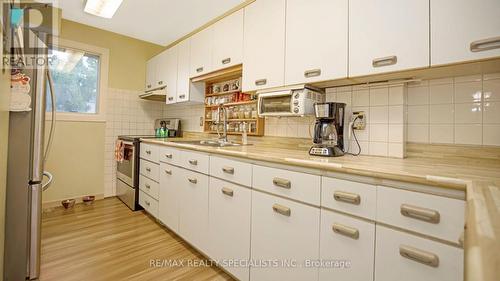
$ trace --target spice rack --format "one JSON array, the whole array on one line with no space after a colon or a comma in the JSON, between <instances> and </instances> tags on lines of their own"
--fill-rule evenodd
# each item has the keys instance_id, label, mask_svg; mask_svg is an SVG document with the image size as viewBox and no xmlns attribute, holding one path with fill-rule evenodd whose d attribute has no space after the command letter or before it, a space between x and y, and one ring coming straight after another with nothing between
<instances>
[{"instance_id":1,"label":"spice rack","mask_svg":"<svg viewBox=\"0 0 500 281\"><path fill-rule=\"evenodd\" d=\"M214 79L206 82L205 99L204 132L211 133L217 133L217 126L219 127L219 132L223 132L223 124L216 125L215 119L217 112L217 108L222 104L227 112L227 135L242 135L244 126L243 123L248 124L246 125L248 135L259 136L264 136L264 118L257 117L257 99L255 94L241 93L241 71L230 78L226 76L221 79Z\"/></svg>"}]
</instances>

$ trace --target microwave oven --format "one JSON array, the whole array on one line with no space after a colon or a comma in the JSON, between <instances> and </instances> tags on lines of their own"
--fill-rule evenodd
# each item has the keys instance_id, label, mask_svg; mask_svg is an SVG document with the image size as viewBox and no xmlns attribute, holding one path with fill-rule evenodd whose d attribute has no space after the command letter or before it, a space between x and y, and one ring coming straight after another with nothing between
<instances>
[{"instance_id":1,"label":"microwave oven","mask_svg":"<svg viewBox=\"0 0 500 281\"><path fill-rule=\"evenodd\" d=\"M324 102L325 96L323 91L312 86L300 85L299 86L289 87L257 92L258 98L258 103L257 107L259 116L301 116L314 115L314 104Z\"/></svg>"}]
</instances>

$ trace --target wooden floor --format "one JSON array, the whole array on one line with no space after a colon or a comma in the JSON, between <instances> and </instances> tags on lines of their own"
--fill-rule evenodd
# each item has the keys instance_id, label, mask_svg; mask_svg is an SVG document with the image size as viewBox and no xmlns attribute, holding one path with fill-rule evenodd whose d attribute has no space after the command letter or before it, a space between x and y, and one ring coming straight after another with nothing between
<instances>
[{"instance_id":1,"label":"wooden floor","mask_svg":"<svg viewBox=\"0 0 500 281\"><path fill-rule=\"evenodd\" d=\"M43 214L42 233L41 281L102 280L110 281L139 280L234 280L216 267L174 266L150 267L151 260L171 260L188 262L195 260L204 260L205 258L181 239L170 231L156 223L153 219L142 211L134 212L130 211L122 202L115 198L110 198L97 201L91 206L77 205L71 210L56 208Z\"/></svg>"}]
</instances>

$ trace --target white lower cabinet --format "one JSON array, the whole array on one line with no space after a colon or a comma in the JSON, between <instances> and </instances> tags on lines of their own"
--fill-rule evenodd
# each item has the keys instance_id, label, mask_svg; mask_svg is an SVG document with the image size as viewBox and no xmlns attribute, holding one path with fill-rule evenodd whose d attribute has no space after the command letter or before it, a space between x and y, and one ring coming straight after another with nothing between
<instances>
[{"instance_id":1,"label":"white lower cabinet","mask_svg":"<svg viewBox=\"0 0 500 281\"><path fill-rule=\"evenodd\" d=\"M319 274L319 281L343 280L362 281L372 281L373 277L375 244L375 225L374 223L339 214L325 209L321 209L320 254L320 258L322 262Z\"/></svg>"},{"instance_id":2,"label":"white lower cabinet","mask_svg":"<svg viewBox=\"0 0 500 281\"><path fill-rule=\"evenodd\" d=\"M179 234L188 242L203 252L207 252L208 212L208 188L209 180L207 175L202 174L183 169L179 169L180 173L178 180L178 185L181 190L180 194L181 198L179 202Z\"/></svg>"},{"instance_id":3,"label":"white lower cabinet","mask_svg":"<svg viewBox=\"0 0 500 281\"><path fill-rule=\"evenodd\" d=\"M429 240L382 226L377 225L375 268L375 281L419 281L423 280L430 281L463 281L463 250L459 248Z\"/></svg>"},{"instance_id":4,"label":"white lower cabinet","mask_svg":"<svg viewBox=\"0 0 500 281\"><path fill-rule=\"evenodd\" d=\"M182 172L180 168L164 163L160 163L160 177L159 200L160 203L159 208L159 220L173 231L178 232L179 228L179 208L181 197L181 186L179 182Z\"/></svg>"},{"instance_id":5,"label":"white lower cabinet","mask_svg":"<svg viewBox=\"0 0 500 281\"><path fill-rule=\"evenodd\" d=\"M209 188L209 244L208 253L210 257L219 262L221 266L241 281L249 280L249 267L244 266L248 261L250 257L250 223L251 201L251 189L237 185L211 177Z\"/></svg>"},{"instance_id":6,"label":"white lower cabinet","mask_svg":"<svg viewBox=\"0 0 500 281\"><path fill-rule=\"evenodd\" d=\"M307 260L319 260L319 236L320 214L319 208L310 206L256 191L252 191L251 258L257 263L250 268L250 278L254 281L289 280L318 280L318 268L313 266L307 268ZM271 264L263 264L267 261Z\"/></svg>"},{"instance_id":7,"label":"white lower cabinet","mask_svg":"<svg viewBox=\"0 0 500 281\"><path fill-rule=\"evenodd\" d=\"M158 201L151 197L141 190L139 192L139 205L143 207L149 214L156 218L158 218L158 211L159 205Z\"/></svg>"}]
</instances>

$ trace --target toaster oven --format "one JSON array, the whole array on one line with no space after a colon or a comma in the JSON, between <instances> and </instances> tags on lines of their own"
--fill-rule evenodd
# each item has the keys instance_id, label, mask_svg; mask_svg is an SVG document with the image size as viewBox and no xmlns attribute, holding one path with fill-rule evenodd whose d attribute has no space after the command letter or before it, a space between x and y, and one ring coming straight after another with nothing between
<instances>
[{"instance_id":1,"label":"toaster oven","mask_svg":"<svg viewBox=\"0 0 500 281\"><path fill-rule=\"evenodd\" d=\"M299 116L314 115L314 104L317 103L324 102L324 93L320 89L309 86L301 85L300 86L290 87L257 92L258 96L258 116Z\"/></svg>"}]
</instances>

